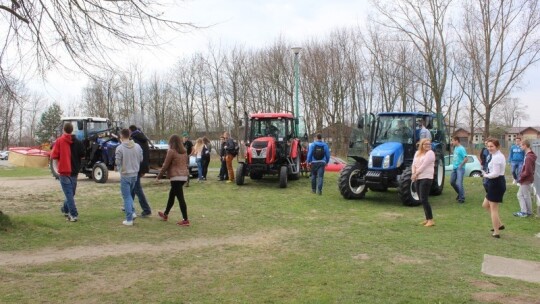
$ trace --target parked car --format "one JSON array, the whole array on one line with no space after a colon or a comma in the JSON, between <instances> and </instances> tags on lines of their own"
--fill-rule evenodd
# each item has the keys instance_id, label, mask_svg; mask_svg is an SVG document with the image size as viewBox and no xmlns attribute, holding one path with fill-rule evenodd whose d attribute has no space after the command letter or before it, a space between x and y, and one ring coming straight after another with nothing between
<instances>
[{"instance_id":1,"label":"parked car","mask_svg":"<svg viewBox=\"0 0 540 304\"><path fill-rule=\"evenodd\" d=\"M465 166L465 176L474 177L482 177L482 167L480 162L476 155L467 155L467 162ZM453 155L447 155L444 159L445 167L445 171L446 175L451 175L451 174L453 170Z\"/></svg>"},{"instance_id":2,"label":"parked car","mask_svg":"<svg viewBox=\"0 0 540 304\"><path fill-rule=\"evenodd\" d=\"M198 177L198 167L196 161L196 156L191 155L190 157L189 155L189 162L188 166L189 174L194 178ZM168 144L153 144L154 147L158 149L167 149L169 148ZM149 170L151 171L150 173L158 174L160 170Z\"/></svg>"},{"instance_id":3,"label":"parked car","mask_svg":"<svg viewBox=\"0 0 540 304\"><path fill-rule=\"evenodd\" d=\"M9 155L9 151L0 151L0 160L8 160Z\"/></svg>"},{"instance_id":4,"label":"parked car","mask_svg":"<svg viewBox=\"0 0 540 304\"><path fill-rule=\"evenodd\" d=\"M326 166L325 171L330 172L340 172L342 168L344 168L347 164L348 163L340 158L333 156L331 156L330 159L329 163Z\"/></svg>"}]
</instances>

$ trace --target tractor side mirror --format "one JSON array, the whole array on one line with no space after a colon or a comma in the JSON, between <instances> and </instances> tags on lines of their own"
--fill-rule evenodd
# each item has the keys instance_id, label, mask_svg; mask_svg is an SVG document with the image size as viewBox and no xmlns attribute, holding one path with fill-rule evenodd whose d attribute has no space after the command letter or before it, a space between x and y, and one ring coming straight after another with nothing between
<instances>
[{"instance_id":1,"label":"tractor side mirror","mask_svg":"<svg viewBox=\"0 0 540 304\"><path fill-rule=\"evenodd\" d=\"M77 120L77 129L79 130L83 130L84 126L83 125L83 121L81 120Z\"/></svg>"},{"instance_id":2,"label":"tractor side mirror","mask_svg":"<svg viewBox=\"0 0 540 304\"><path fill-rule=\"evenodd\" d=\"M364 125L364 117L360 116L357 123L357 128L362 129L363 129Z\"/></svg>"}]
</instances>

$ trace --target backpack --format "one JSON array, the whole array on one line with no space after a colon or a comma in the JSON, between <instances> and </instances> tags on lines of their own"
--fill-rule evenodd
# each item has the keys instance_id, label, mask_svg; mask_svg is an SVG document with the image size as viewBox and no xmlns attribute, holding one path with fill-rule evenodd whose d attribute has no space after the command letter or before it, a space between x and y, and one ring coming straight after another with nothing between
<instances>
[{"instance_id":1,"label":"backpack","mask_svg":"<svg viewBox=\"0 0 540 304\"><path fill-rule=\"evenodd\" d=\"M229 148L227 149L229 154L230 154L236 157L238 155L239 151L239 145L237 141L233 140L234 145L233 148Z\"/></svg>"},{"instance_id":2,"label":"backpack","mask_svg":"<svg viewBox=\"0 0 540 304\"><path fill-rule=\"evenodd\" d=\"M315 147L313 153L313 158L316 160L323 160L325 156L325 151L324 146L320 145L315 145Z\"/></svg>"}]
</instances>

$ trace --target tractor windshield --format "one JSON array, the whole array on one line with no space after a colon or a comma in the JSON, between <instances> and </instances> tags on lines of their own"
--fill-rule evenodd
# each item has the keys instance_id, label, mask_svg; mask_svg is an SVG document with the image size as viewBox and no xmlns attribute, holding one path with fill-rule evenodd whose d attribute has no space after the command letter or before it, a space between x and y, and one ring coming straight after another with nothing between
<instances>
[{"instance_id":1,"label":"tractor windshield","mask_svg":"<svg viewBox=\"0 0 540 304\"><path fill-rule=\"evenodd\" d=\"M267 136L271 136L277 139L282 139L288 131L287 124L289 120L283 119L258 119L253 121L251 128L250 138L254 139L260 137Z\"/></svg>"},{"instance_id":2,"label":"tractor windshield","mask_svg":"<svg viewBox=\"0 0 540 304\"><path fill-rule=\"evenodd\" d=\"M407 144L413 143L414 130L413 117L401 116L379 116L375 132L374 137L373 143L377 145L382 143L389 142L397 142Z\"/></svg>"}]
</instances>

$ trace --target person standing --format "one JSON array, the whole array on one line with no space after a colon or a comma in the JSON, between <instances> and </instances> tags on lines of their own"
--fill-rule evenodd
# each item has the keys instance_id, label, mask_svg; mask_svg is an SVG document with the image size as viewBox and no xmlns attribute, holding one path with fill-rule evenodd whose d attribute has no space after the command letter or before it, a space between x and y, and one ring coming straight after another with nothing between
<instances>
[{"instance_id":1,"label":"person standing","mask_svg":"<svg viewBox=\"0 0 540 304\"><path fill-rule=\"evenodd\" d=\"M233 183L235 178L234 173L234 169L232 163L233 160L236 155L234 154L236 153L234 139L229 136L231 135L227 132L224 132L223 137L224 135L225 141L225 148L226 154L225 158L229 181L228 179L227 183Z\"/></svg>"},{"instance_id":2,"label":"person standing","mask_svg":"<svg viewBox=\"0 0 540 304\"><path fill-rule=\"evenodd\" d=\"M500 238L499 231L505 228L501 221L499 214L499 204L502 203L504 194L506 190L506 183L504 174L506 161L504 156L500 151L500 144L498 140L490 137L487 141L487 147L491 155L491 160L488 165L488 172L483 172L483 176L487 178L487 192L484 200L482 206L484 208L489 212L492 224L493 237Z\"/></svg>"},{"instance_id":3,"label":"person standing","mask_svg":"<svg viewBox=\"0 0 540 304\"><path fill-rule=\"evenodd\" d=\"M121 144L117 147L115 155L115 162L119 172L120 172L120 186L121 194L123 199L126 218L122 224L128 226L133 226L134 213L133 198L132 193L133 193L140 169L140 165L143 160L143 152L141 147L132 140L130 140L130 133L129 129L121 129L120 136Z\"/></svg>"},{"instance_id":4,"label":"person standing","mask_svg":"<svg viewBox=\"0 0 540 304\"><path fill-rule=\"evenodd\" d=\"M532 216L533 214L531 195L531 186L534 181L535 164L537 157L535 153L531 149L529 140L525 139L521 141L521 147L525 154L524 163L518 180L517 181L520 186L517 195L520 207L520 211L513 214L515 215L513 216L524 217Z\"/></svg>"},{"instance_id":5,"label":"person standing","mask_svg":"<svg viewBox=\"0 0 540 304\"><path fill-rule=\"evenodd\" d=\"M177 222L177 225L182 226L190 226L190 224L187 213L187 207L183 192L183 185L188 179L189 174L188 165L189 157L185 148L178 135L174 134L169 138L169 148L164 163L160 172L156 178L156 181L159 181L165 173L169 179L171 187L166 208L164 212L159 211L158 214L163 221L167 221L169 213L174 204L175 196L179 203L182 216L182 220Z\"/></svg>"},{"instance_id":6,"label":"person standing","mask_svg":"<svg viewBox=\"0 0 540 304\"><path fill-rule=\"evenodd\" d=\"M435 154L431 148L431 140L427 138L422 138L419 143L418 150L415 154L412 165L412 181L415 182L417 192L424 209L425 219L422 223L425 227L430 227L435 225L433 218L432 209L428 201L430 191L433 180L435 164Z\"/></svg>"},{"instance_id":7,"label":"person standing","mask_svg":"<svg viewBox=\"0 0 540 304\"><path fill-rule=\"evenodd\" d=\"M453 135L451 143L454 147L453 158L453 170L451 176L451 185L458 195L456 199L459 203L464 203L465 199L464 189L463 185L463 181L465 170L465 165L467 161L467 153L464 147L460 144L459 137Z\"/></svg>"},{"instance_id":8,"label":"person standing","mask_svg":"<svg viewBox=\"0 0 540 304\"><path fill-rule=\"evenodd\" d=\"M189 156L191 155L193 148L193 144L189 138L189 134L186 132L185 131L182 135L183 139L183 144L186 150L186 152L188 156L188 165L189 163ZM189 187L189 176L188 179L185 184L186 187ZM202 173L198 172L199 175Z\"/></svg>"},{"instance_id":9,"label":"person standing","mask_svg":"<svg viewBox=\"0 0 540 304\"><path fill-rule=\"evenodd\" d=\"M430 140L432 139L431 132L425 127L425 123L424 119L420 119L419 121L418 119L419 129L419 134L418 138L420 139L424 139L425 138Z\"/></svg>"},{"instance_id":10,"label":"person standing","mask_svg":"<svg viewBox=\"0 0 540 304\"><path fill-rule=\"evenodd\" d=\"M325 166L330 160L330 153L328 145L322 141L322 136L319 132L315 137L314 142L309 146L308 150L307 161L311 168L311 184L312 192L322 196L323 181L324 179Z\"/></svg>"},{"instance_id":11,"label":"person standing","mask_svg":"<svg viewBox=\"0 0 540 304\"><path fill-rule=\"evenodd\" d=\"M149 149L149 140L144 133L140 130L134 125L129 126L130 134L130 138L136 143L140 146L143 152L143 160L140 167L133 193L132 194L133 200L137 196L142 210L141 217L147 217L151 215L151 208L143 191L141 183L141 179L145 174L149 172L149 160L150 156Z\"/></svg>"},{"instance_id":12,"label":"person standing","mask_svg":"<svg viewBox=\"0 0 540 304\"><path fill-rule=\"evenodd\" d=\"M205 136L201 139L203 140L204 147L202 155L202 165L203 175L203 179L206 180L210 161L211 147L211 143L209 139Z\"/></svg>"},{"instance_id":13,"label":"person standing","mask_svg":"<svg viewBox=\"0 0 540 304\"><path fill-rule=\"evenodd\" d=\"M513 184L516 184L519 178L525 155L525 154L521 147L521 139L522 138L518 137L515 140L515 144L512 145L509 152L509 162L511 165L511 170L513 178Z\"/></svg>"},{"instance_id":14,"label":"person standing","mask_svg":"<svg viewBox=\"0 0 540 304\"><path fill-rule=\"evenodd\" d=\"M51 159L57 160L58 164L58 172L60 184L64 194L65 198L64 202L61 208L62 213L67 216L67 220L71 222L78 222L78 212L74 198L76 192L77 182L77 177L80 169L81 159L84 154L84 148L81 142L75 137L77 136L71 134L73 131L73 125L68 122L63 126L63 133L55 142L51 155Z\"/></svg>"},{"instance_id":15,"label":"person standing","mask_svg":"<svg viewBox=\"0 0 540 304\"><path fill-rule=\"evenodd\" d=\"M193 148L192 153L191 155L195 156L198 169L198 182L202 182L206 179L204 175L203 164L203 156L206 150L204 145L203 138L198 138Z\"/></svg>"},{"instance_id":16,"label":"person standing","mask_svg":"<svg viewBox=\"0 0 540 304\"><path fill-rule=\"evenodd\" d=\"M222 135L220 138L220 149L219 153L221 165L218 178L221 181L229 180L228 179L227 167L226 162L226 148L225 150L226 144L225 137Z\"/></svg>"},{"instance_id":17,"label":"person standing","mask_svg":"<svg viewBox=\"0 0 540 304\"><path fill-rule=\"evenodd\" d=\"M490 154L488 149L487 148L487 139L484 143L484 147L482 149L480 153L480 160L483 172L484 171L488 171L488 164L491 159L491 154ZM483 185L485 190L487 191L487 178L483 177Z\"/></svg>"}]
</instances>

